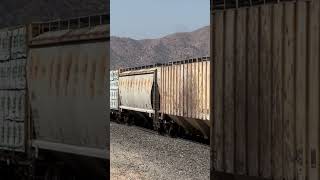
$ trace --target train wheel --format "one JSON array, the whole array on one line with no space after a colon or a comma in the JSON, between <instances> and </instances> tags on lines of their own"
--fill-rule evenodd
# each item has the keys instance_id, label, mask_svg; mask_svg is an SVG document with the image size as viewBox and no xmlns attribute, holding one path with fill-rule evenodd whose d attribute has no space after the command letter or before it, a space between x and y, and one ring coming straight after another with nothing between
<instances>
[{"instance_id":1,"label":"train wheel","mask_svg":"<svg viewBox=\"0 0 320 180\"><path fill-rule=\"evenodd\" d=\"M121 122L122 124L121 117L121 116L118 112L115 116L116 122L120 124Z\"/></svg>"},{"instance_id":2,"label":"train wheel","mask_svg":"<svg viewBox=\"0 0 320 180\"><path fill-rule=\"evenodd\" d=\"M129 120L129 118L126 114L123 118L124 123L127 124L128 124Z\"/></svg>"},{"instance_id":3,"label":"train wheel","mask_svg":"<svg viewBox=\"0 0 320 180\"><path fill-rule=\"evenodd\" d=\"M178 134L176 125L174 123L170 123L168 131L169 136L173 138L177 137Z\"/></svg>"},{"instance_id":4,"label":"train wheel","mask_svg":"<svg viewBox=\"0 0 320 180\"><path fill-rule=\"evenodd\" d=\"M135 124L135 121L134 117L133 117L129 118L129 120L128 125L131 126Z\"/></svg>"},{"instance_id":5,"label":"train wheel","mask_svg":"<svg viewBox=\"0 0 320 180\"><path fill-rule=\"evenodd\" d=\"M60 168L50 166L50 167L47 168L45 175L45 180L62 180L62 175L60 170L58 169Z\"/></svg>"},{"instance_id":6,"label":"train wheel","mask_svg":"<svg viewBox=\"0 0 320 180\"><path fill-rule=\"evenodd\" d=\"M71 170L70 169L70 168L63 166L49 166L46 171L44 180L76 180L75 172Z\"/></svg>"},{"instance_id":7,"label":"train wheel","mask_svg":"<svg viewBox=\"0 0 320 180\"><path fill-rule=\"evenodd\" d=\"M153 124L153 129L159 133L157 134L163 135L165 132L165 128L163 122L159 122L158 120L158 122L154 121Z\"/></svg>"}]
</instances>

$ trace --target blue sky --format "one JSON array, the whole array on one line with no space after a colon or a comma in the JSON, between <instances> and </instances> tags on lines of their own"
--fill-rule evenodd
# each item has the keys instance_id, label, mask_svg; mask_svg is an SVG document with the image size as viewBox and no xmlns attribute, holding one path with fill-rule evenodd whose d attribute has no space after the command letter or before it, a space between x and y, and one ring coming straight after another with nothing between
<instances>
[{"instance_id":1,"label":"blue sky","mask_svg":"<svg viewBox=\"0 0 320 180\"><path fill-rule=\"evenodd\" d=\"M209 25L210 21L210 0L111 0L111 35L113 36L128 37L138 39L158 38L176 32L187 32L195 30L201 27Z\"/></svg>"}]
</instances>

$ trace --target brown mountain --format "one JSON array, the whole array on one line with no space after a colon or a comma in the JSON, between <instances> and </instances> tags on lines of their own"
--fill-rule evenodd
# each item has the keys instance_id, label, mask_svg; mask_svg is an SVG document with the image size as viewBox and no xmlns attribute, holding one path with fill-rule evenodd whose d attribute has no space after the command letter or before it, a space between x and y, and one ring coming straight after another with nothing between
<instances>
[{"instance_id":1,"label":"brown mountain","mask_svg":"<svg viewBox=\"0 0 320 180\"><path fill-rule=\"evenodd\" d=\"M126 67L131 67L154 64L157 63L162 63L171 61L182 60L196 57L209 56L209 37L210 35L209 26L207 26L192 32L177 33L166 36L162 38L156 39L135 40L129 38L111 37L111 69L114 69Z\"/></svg>"},{"instance_id":2,"label":"brown mountain","mask_svg":"<svg viewBox=\"0 0 320 180\"><path fill-rule=\"evenodd\" d=\"M95 14L107 14L109 11L109 5L108 0L1 0L0 7L0 27L15 26L28 23L34 21L42 21L58 19L64 19L73 17L84 16Z\"/></svg>"}]
</instances>

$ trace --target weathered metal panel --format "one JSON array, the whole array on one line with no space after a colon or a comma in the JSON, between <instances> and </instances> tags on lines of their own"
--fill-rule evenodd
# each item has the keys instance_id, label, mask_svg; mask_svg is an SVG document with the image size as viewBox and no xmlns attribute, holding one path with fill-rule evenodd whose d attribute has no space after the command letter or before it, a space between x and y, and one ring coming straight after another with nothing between
<instances>
[{"instance_id":1,"label":"weathered metal panel","mask_svg":"<svg viewBox=\"0 0 320 180\"><path fill-rule=\"evenodd\" d=\"M11 35L11 31L10 31L7 29L2 29L4 30L0 30L0 61L4 61L9 59L10 57L10 43Z\"/></svg>"},{"instance_id":2,"label":"weathered metal panel","mask_svg":"<svg viewBox=\"0 0 320 180\"><path fill-rule=\"evenodd\" d=\"M297 1L251 7L220 10L215 10L212 14L212 51L214 62L212 69L215 73L211 80L213 84L211 91L213 95L212 109L212 123L215 127L211 129L212 162L212 173L218 177L221 172L233 175L240 175L279 180L286 179L311 180L320 178L319 155L320 151L319 114L320 98L319 92L320 57L319 53L320 43L320 1Z\"/></svg>"},{"instance_id":3,"label":"weathered metal panel","mask_svg":"<svg viewBox=\"0 0 320 180\"><path fill-rule=\"evenodd\" d=\"M27 54L27 45L26 41L27 35L26 31L27 31L25 26L21 26L23 27L8 28L1 30L0 31L0 61L12 60L13 59L26 58Z\"/></svg>"},{"instance_id":4,"label":"weathered metal panel","mask_svg":"<svg viewBox=\"0 0 320 180\"><path fill-rule=\"evenodd\" d=\"M112 70L114 71L110 71L110 109L113 110L118 110L119 108L119 101L118 103L119 95L119 74L118 70Z\"/></svg>"},{"instance_id":5,"label":"weathered metal panel","mask_svg":"<svg viewBox=\"0 0 320 180\"><path fill-rule=\"evenodd\" d=\"M25 149L24 141L25 133L24 126L26 114L25 116L25 90L19 91L14 91L0 90L0 149L19 151L24 151Z\"/></svg>"},{"instance_id":6,"label":"weathered metal panel","mask_svg":"<svg viewBox=\"0 0 320 180\"><path fill-rule=\"evenodd\" d=\"M40 35L35 37L30 40L30 45L38 45L51 44L65 42L70 42L82 40L87 40L92 39L90 40L95 40L108 37L109 27L109 25L100 25L95 27L89 28L84 28L73 30L73 29L57 31L52 31L46 32Z\"/></svg>"},{"instance_id":7,"label":"weathered metal panel","mask_svg":"<svg viewBox=\"0 0 320 180\"><path fill-rule=\"evenodd\" d=\"M108 15L99 15L57 21L33 23L28 28L28 50L27 71L28 93L31 109L31 115L35 136L33 141L42 143L31 143L37 148L55 151L57 147L50 149L53 144L57 145L59 150L66 153L70 153L70 148L80 152L74 152L74 154L79 154L91 157L101 156L105 151L103 158L108 158L109 127L108 129L110 108L109 93L105 88L109 89L109 46L109 28Z\"/></svg>"},{"instance_id":8,"label":"weathered metal panel","mask_svg":"<svg viewBox=\"0 0 320 180\"><path fill-rule=\"evenodd\" d=\"M120 73L119 82L119 90L120 108L142 112L154 113L154 111L152 103L152 88L154 80L154 72L152 69L148 69L146 73L145 70L129 71L125 71L127 72Z\"/></svg>"},{"instance_id":9,"label":"weathered metal panel","mask_svg":"<svg viewBox=\"0 0 320 180\"><path fill-rule=\"evenodd\" d=\"M0 88L3 89L6 87L7 87L7 80L6 82L7 76L7 68L8 70L7 65L7 63L1 63L0 66L0 83L1 81L0 86Z\"/></svg>"},{"instance_id":10,"label":"weathered metal panel","mask_svg":"<svg viewBox=\"0 0 320 180\"><path fill-rule=\"evenodd\" d=\"M72 19L64 20L59 20L48 22L42 22L34 23L29 26L30 31L29 32L29 46L35 46L61 43L72 42L86 41L91 40L96 40L100 41L109 39L110 35L109 15L104 15L98 15L94 16L80 17Z\"/></svg>"},{"instance_id":11,"label":"weathered metal panel","mask_svg":"<svg viewBox=\"0 0 320 180\"><path fill-rule=\"evenodd\" d=\"M109 109L106 110L106 106L110 104L106 97L110 94L105 90L107 81L109 81L109 73L107 73L109 65L109 53L108 55L109 42L105 41L97 42L80 42L76 44L70 44L54 45L29 49L29 54L27 66L28 73L27 74L29 94L36 136L35 139L41 141L99 149L103 149L107 152L109 133L108 125L109 121ZM86 155L93 156L91 153Z\"/></svg>"},{"instance_id":12,"label":"weathered metal panel","mask_svg":"<svg viewBox=\"0 0 320 180\"><path fill-rule=\"evenodd\" d=\"M209 80L210 72L210 63L209 58L205 57L205 58L194 59L172 63L161 66L158 80L160 97L160 113L168 115L172 118L179 124L189 130L190 126L201 132L207 137L209 137L209 97L209 90L210 84Z\"/></svg>"},{"instance_id":13,"label":"weathered metal panel","mask_svg":"<svg viewBox=\"0 0 320 180\"><path fill-rule=\"evenodd\" d=\"M26 90L26 74L25 70L26 66L26 56L24 50L24 55L19 55L17 48L18 46L22 49L26 49L27 45L25 41L23 41L18 38L18 34L25 39L25 27L15 28L5 29L0 32L0 107L0 150L25 151L25 123L26 115L25 110Z\"/></svg>"},{"instance_id":14,"label":"weathered metal panel","mask_svg":"<svg viewBox=\"0 0 320 180\"><path fill-rule=\"evenodd\" d=\"M1 62L0 65L0 89L25 89L26 87L26 74L25 70L26 66L26 59L16 59L18 60L13 60Z\"/></svg>"},{"instance_id":15,"label":"weathered metal panel","mask_svg":"<svg viewBox=\"0 0 320 180\"><path fill-rule=\"evenodd\" d=\"M206 120L207 122L209 119L209 107L206 102L209 97L206 92L210 85L206 80L208 74L209 76L211 71L206 71L208 66L210 66L210 62L206 58L202 59L200 58L199 60L194 62L188 63L183 62L175 64L162 66L160 71L161 73L161 78L160 83L163 85L159 85L159 91L161 96L161 100L160 112L165 114L183 117ZM185 106L187 109L183 110ZM184 97L188 97L185 100Z\"/></svg>"},{"instance_id":16,"label":"weathered metal panel","mask_svg":"<svg viewBox=\"0 0 320 180\"><path fill-rule=\"evenodd\" d=\"M26 40L27 36L26 27L22 27L20 28L16 28L11 31L12 32L11 41L11 48L10 52L11 54L10 58L13 59L26 58L27 56L27 44Z\"/></svg>"}]
</instances>

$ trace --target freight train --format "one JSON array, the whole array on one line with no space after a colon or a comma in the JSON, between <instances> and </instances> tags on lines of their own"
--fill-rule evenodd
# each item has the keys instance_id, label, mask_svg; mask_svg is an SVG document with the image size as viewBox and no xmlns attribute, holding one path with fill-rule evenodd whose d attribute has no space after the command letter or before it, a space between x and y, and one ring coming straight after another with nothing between
<instances>
[{"instance_id":1,"label":"freight train","mask_svg":"<svg viewBox=\"0 0 320 180\"><path fill-rule=\"evenodd\" d=\"M160 132L175 136L182 134L193 135L205 139L209 139L210 133L209 117L210 79L210 57L197 58L147 66L114 70L110 71L110 99L111 119L123 123L136 123L143 126L151 128Z\"/></svg>"},{"instance_id":2,"label":"freight train","mask_svg":"<svg viewBox=\"0 0 320 180\"><path fill-rule=\"evenodd\" d=\"M109 15L98 15L46 22L38 22L18 27L0 29L0 163L1 179L77 179L77 175L98 179L107 179L108 174L108 125L109 118L105 106L109 104L106 98L108 94L105 90L105 80L109 78L107 71L109 64Z\"/></svg>"}]
</instances>

